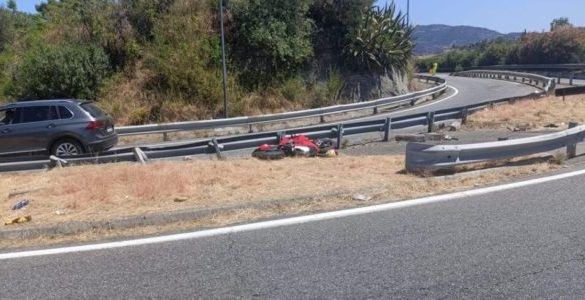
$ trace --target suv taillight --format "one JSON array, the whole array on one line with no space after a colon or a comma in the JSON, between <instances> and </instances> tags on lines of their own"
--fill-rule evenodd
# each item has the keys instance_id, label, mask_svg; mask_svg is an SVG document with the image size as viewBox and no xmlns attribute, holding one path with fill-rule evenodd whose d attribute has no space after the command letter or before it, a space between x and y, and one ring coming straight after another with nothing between
<instances>
[{"instance_id":1,"label":"suv taillight","mask_svg":"<svg viewBox=\"0 0 585 300\"><path fill-rule=\"evenodd\" d=\"M95 120L97 121L93 121L89 122L87 126L86 125L86 129L96 129L103 128L104 126L104 122L99 120Z\"/></svg>"}]
</instances>

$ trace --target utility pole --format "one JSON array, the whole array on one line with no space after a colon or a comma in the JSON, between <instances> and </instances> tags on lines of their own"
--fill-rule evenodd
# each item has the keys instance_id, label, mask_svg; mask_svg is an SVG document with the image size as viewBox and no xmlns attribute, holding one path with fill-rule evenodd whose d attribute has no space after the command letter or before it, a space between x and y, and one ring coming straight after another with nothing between
<instances>
[{"instance_id":1,"label":"utility pole","mask_svg":"<svg viewBox=\"0 0 585 300\"><path fill-rule=\"evenodd\" d=\"M410 16L410 0L407 0L407 25L410 26L410 20L409 22Z\"/></svg>"},{"instance_id":2,"label":"utility pole","mask_svg":"<svg viewBox=\"0 0 585 300\"><path fill-rule=\"evenodd\" d=\"M228 118L228 107L227 86L227 73L226 62L225 43L224 20L224 13L223 0L219 0L220 13L221 37L222 56L223 78L224 105L224 118Z\"/></svg>"}]
</instances>

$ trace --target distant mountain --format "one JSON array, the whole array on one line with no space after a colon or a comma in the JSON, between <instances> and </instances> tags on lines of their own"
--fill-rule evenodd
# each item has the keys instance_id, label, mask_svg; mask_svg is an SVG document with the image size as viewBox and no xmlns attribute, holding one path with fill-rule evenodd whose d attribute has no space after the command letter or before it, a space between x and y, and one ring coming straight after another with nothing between
<instances>
[{"instance_id":1,"label":"distant mountain","mask_svg":"<svg viewBox=\"0 0 585 300\"><path fill-rule=\"evenodd\" d=\"M413 34L416 44L415 53L418 55L441 53L443 50L451 48L454 46L463 46L483 41L496 39L501 37L507 39L518 39L522 33L517 33L503 34L496 31L484 28L468 26L458 26L436 25L420 25L415 27Z\"/></svg>"}]
</instances>

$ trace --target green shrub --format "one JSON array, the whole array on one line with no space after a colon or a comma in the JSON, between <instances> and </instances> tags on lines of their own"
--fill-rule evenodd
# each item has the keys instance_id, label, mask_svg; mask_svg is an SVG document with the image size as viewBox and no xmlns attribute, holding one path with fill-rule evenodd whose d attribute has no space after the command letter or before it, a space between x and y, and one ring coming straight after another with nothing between
<instances>
[{"instance_id":1,"label":"green shrub","mask_svg":"<svg viewBox=\"0 0 585 300\"><path fill-rule=\"evenodd\" d=\"M12 80L12 86L8 88L10 95L16 98L28 100L37 99L73 98L96 100L97 92L102 82L110 74L109 58L101 48L93 46L76 46L64 45L57 48L40 47L27 52L21 65L17 67Z\"/></svg>"},{"instance_id":2,"label":"green shrub","mask_svg":"<svg viewBox=\"0 0 585 300\"><path fill-rule=\"evenodd\" d=\"M293 78L287 80L284 82L280 91L283 97L289 101L294 102L300 101L305 94L305 84L303 80L299 78Z\"/></svg>"}]
</instances>

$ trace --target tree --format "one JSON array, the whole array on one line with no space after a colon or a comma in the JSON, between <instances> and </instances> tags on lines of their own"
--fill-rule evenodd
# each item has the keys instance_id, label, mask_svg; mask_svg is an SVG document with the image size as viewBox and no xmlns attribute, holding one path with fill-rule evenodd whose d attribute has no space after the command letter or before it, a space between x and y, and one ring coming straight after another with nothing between
<instances>
[{"instance_id":1,"label":"tree","mask_svg":"<svg viewBox=\"0 0 585 300\"><path fill-rule=\"evenodd\" d=\"M230 39L232 55L241 71L240 81L248 88L263 87L279 82L294 75L314 55L311 41L312 23L307 17L309 6L311 0L244 0L230 2L230 9L233 16L234 30Z\"/></svg>"},{"instance_id":2,"label":"tree","mask_svg":"<svg viewBox=\"0 0 585 300\"><path fill-rule=\"evenodd\" d=\"M553 31L559 28L568 27L572 27L572 25L567 17L562 17L554 19L551 23L551 30L549 31Z\"/></svg>"},{"instance_id":3,"label":"tree","mask_svg":"<svg viewBox=\"0 0 585 300\"><path fill-rule=\"evenodd\" d=\"M352 29L359 25L363 15L373 4L374 0L314 0L309 9L309 16L315 25L314 40L315 51L319 53L326 51L341 53L346 41L347 36Z\"/></svg>"},{"instance_id":4,"label":"tree","mask_svg":"<svg viewBox=\"0 0 585 300\"><path fill-rule=\"evenodd\" d=\"M17 9L17 5L15 1L13 0L8 0L7 3L7 8L13 12L14 13L16 13Z\"/></svg>"},{"instance_id":5,"label":"tree","mask_svg":"<svg viewBox=\"0 0 585 300\"><path fill-rule=\"evenodd\" d=\"M8 11L0 7L0 52L2 51L11 40L13 36L13 30L14 32L13 23L13 18Z\"/></svg>"},{"instance_id":6,"label":"tree","mask_svg":"<svg viewBox=\"0 0 585 300\"><path fill-rule=\"evenodd\" d=\"M26 54L22 63L16 72L12 81L13 85L10 89L10 93L14 98L27 100L38 99L73 98L96 100L97 92L102 82L108 76L110 68L107 56L100 47L92 46L75 46L61 46L57 48L42 47L31 50Z\"/></svg>"}]
</instances>

